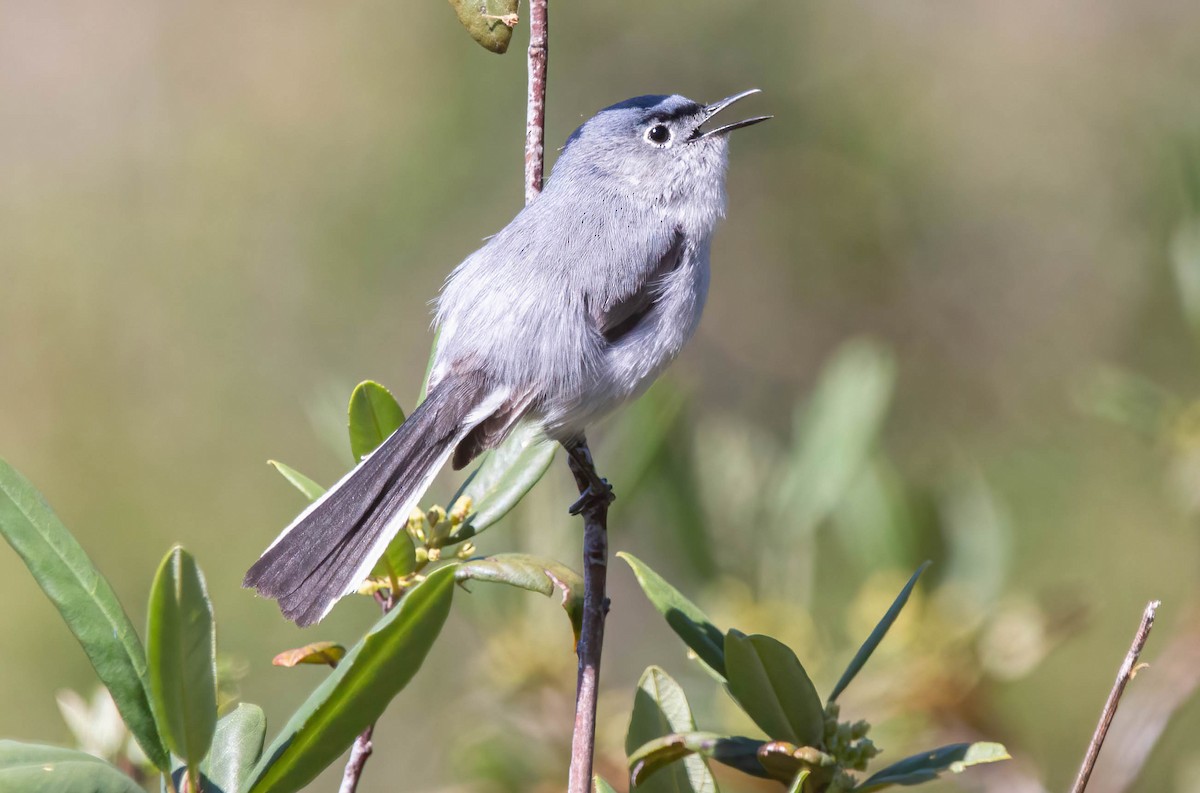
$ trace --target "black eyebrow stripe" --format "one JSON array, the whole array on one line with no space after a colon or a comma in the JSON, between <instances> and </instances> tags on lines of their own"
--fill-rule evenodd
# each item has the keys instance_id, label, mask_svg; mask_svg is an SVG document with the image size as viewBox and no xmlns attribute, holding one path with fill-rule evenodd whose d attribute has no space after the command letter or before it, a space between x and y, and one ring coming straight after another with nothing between
<instances>
[{"instance_id":1,"label":"black eyebrow stripe","mask_svg":"<svg viewBox=\"0 0 1200 793\"><path fill-rule=\"evenodd\" d=\"M692 105L685 105L673 113L656 113L651 115L649 120L656 122L667 122L679 120L680 118L697 114L701 111L702 106L697 103Z\"/></svg>"}]
</instances>

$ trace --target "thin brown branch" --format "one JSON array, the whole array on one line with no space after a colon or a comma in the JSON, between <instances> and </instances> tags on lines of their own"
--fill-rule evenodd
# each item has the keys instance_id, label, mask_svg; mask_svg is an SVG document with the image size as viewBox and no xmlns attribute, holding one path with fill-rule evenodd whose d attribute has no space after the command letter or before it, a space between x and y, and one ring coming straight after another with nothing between
<instances>
[{"instance_id":1,"label":"thin brown branch","mask_svg":"<svg viewBox=\"0 0 1200 793\"><path fill-rule=\"evenodd\" d=\"M1072 793L1083 793L1086 787L1126 686L1136 673L1138 660L1153 624L1160 601L1155 600L1149 603L1146 607L1130 648L1119 670L1114 684L1102 711L1100 719L1084 758L1072 789Z\"/></svg>"},{"instance_id":2,"label":"thin brown branch","mask_svg":"<svg viewBox=\"0 0 1200 793\"><path fill-rule=\"evenodd\" d=\"M608 551L607 538L607 515L611 495L596 473L586 441L568 449L568 462L580 493L579 512L584 520L584 601L581 633L577 647L578 665L576 708L572 745L568 793L587 793L591 790L599 677L605 622L609 604L606 593Z\"/></svg>"},{"instance_id":3,"label":"thin brown branch","mask_svg":"<svg viewBox=\"0 0 1200 793\"><path fill-rule=\"evenodd\" d=\"M367 761L373 752L373 745L372 738L375 724L373 723L357 736L351 750L350 756L345 767L339 793L355 793ZM378 590L372 595L380 606L382 613L386 615L395 605L397 598L395 591L389 590L387 596Z\"/></svg>"},{"instance_id":4,"label":"thin brown branch","mask_svg":"<svg viewBox=\"0 0 1200 793\"><path fill-rule=\"evenodd\" d=\"M1088 793L1123 793L1133 786L1176 712L1192 698L1200 686L1200 603L1193 603L1181 624L1181 628L1166 647L1157 653L1151 678L1130 691L1122 700L1122 715L1113 725L1108 738L1109 748L1098 761Z\"/></svg>"},{"instance_id":5,"label":"thin brown branch","mask_svg":"<svg viewBox=\"0 0 1200 793\"><path fill-rule=\"evenodd\" d=\"M530 41L528 51L528 88L525 157L525 198L527 205L541 192L543 181L544 153L544 133L548 48L547 0L530 0Z\"/></svg>"},{"instance_id":6,"label":"thin brown branch","mask_svg":"<svg viewBox=\"0 0 1200 793\"><path fill-rule=\"evenodd\" d=\"M374 725L373 724L365 729L356 739L353 745L350 756L344 771L343 779L339 789L339 793L355 793L366 763L373 751L372 737Z\"/></svg>"}]
</instances>

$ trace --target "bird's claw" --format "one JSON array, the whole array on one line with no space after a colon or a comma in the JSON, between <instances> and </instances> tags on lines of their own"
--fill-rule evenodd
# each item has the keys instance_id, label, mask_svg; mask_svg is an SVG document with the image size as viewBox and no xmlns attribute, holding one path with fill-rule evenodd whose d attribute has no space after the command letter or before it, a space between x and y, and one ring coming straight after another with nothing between
<instances>
[{"instance_id":1,"label":"bird's claw","mask_svg":"<svg viewBox=\"0 0 1200 793\"><path fill-rule=\"evenodd\" d=\"M570 506L568 510L569 514L574 516L579 515L588 510L606 507L616 499L611 486L605 479L600 478L588 485L587 489L580 495L579 499Z\"/></svg>"}]
</instances>

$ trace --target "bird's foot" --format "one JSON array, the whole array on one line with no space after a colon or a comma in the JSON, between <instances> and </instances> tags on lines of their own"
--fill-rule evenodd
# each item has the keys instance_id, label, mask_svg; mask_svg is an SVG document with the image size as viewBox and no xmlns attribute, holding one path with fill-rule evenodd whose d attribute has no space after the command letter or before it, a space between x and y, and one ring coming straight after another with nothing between
<instances>
[{"instance_id":1,"label":"bird's foot","mask_svg":"<svg viewBox=\"0 0 1200 793\"><path fill-rule=\"evenodd\" d=\"M585 512L605 508L615 500L615 495L611 486L606 480L597 476L589 484L587 488L573 504L568 509L569 514L576 516Z\"/></svg>"}]
</instances>

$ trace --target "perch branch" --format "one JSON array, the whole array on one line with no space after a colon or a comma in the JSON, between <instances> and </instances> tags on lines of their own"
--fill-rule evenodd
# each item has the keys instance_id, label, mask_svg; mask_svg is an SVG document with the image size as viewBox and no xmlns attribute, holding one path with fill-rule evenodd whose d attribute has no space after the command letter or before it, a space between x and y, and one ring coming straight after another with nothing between
<instances>
[{"instance_id":1,"label":"perch branch","mask_svg":"<svg viewBox=\"0 0 1200 793\"><path fill-rule=\"evenodd\" d=\"M1071 791L1075 793L1082 793L1085 789L1122 696L1128 683L1136 673L1138 659L1144 647L1153 624L1160 601L1155 600L1149 603L1146 607L1130 648L1119 670L1114 684L1102 711L1100 719L1090 743Z\"/></svg>"},{"instance_id":2,"label":"perch branch","mask_svg":"<svg viewBox=\"0 0 1200 793\"><path fill-rule=\"evenodd\" d=\"M612 493L597 474L585 440L567 448L569 465L580 494L580 499L572 509L584 518L584 600L581 632L577 648L578 664L577 693L568 793L587 793L591 789L599 676L605 621L609 605L606 593L608 551L607 540L607 515Z\"/></svg>"}]
</instances>

